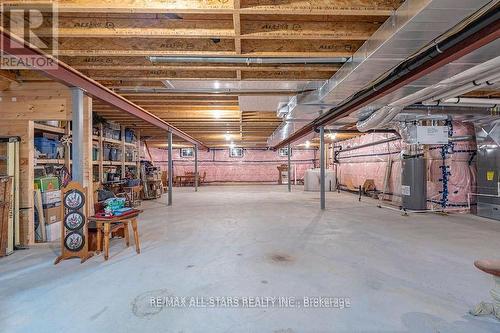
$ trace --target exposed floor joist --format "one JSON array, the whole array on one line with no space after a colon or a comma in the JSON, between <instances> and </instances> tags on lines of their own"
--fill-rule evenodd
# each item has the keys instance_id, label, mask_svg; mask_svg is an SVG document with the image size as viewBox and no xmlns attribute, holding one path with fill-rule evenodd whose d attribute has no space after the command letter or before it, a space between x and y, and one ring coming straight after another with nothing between
<instances>
[{"instance_id":1,"label":"exposed floor joist","mask_svg":"<svg viewBox=\"0 0 500 333\"><path fill-rule=\"evenodd\" d=\"M198 0L176 1L152 0L136 0L128 2L120 0L61 0L58 4L59 17L58 46L60 59L89 77L114 90L164 120L175 124L201 140L208 137L203 130L219 131L214 144L225 145L224 135L228 131L237 131L242 145L249 139L263 147L268 137L280 122L275 113L275 106L263 113L242 112L239 107L238 96L291 96L301 90L277 91L228 91L223 94L183 93L167 92L166 81L183 80L212 82L217 81L257 81L288 82L322 81L330 78L341 67L342 62L323 64L306 63L290 64L240 64L191 62L159 63L151 62L147 56L227 56L248 58L259 57L316 57L342 59L350 57L376 30L402 2L401 0L320 0L314 1ZM122 113L96 103L95 111L111 119L118 119L135 124L138 120L125 118ZM50 20L34 31L44 37L47 43L51 42ZM18 76L24 81L41 81L45 79L39 75L21 71ZM229 121L214 115L225 110L234 112ZM146 126L145 135L154 136L159 134ZM203 110L208 112L196 121L192 118L200 117Z\"/></svg>"}]
</instances>

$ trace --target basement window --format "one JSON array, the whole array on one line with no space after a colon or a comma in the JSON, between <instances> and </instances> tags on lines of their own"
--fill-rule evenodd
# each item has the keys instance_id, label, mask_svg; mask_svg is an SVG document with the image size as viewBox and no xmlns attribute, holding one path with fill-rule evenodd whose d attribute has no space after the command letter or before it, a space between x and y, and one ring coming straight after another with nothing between
<instances>
[{"instance_id":1,"label":"basement window","mask_svg":"<svg viewBox=\"0 0 500 333\"><path fill-rule=\"evenodd\" d=\"M288 156L288 148L281 148L278 150L279 154L280 157L284 157ZM292 156L292 150L290 147L290 156Z\"/></svg>"},{"instance_id":2,"label":"basement window","mask_svg":"<svg viewBox=\"0 0 500 333\"><path fill-rule=\"evenodd\" d=\"M181 148L180 150L180 154L181 158L189 158L194 157L194 149L192 148Z\"/></svg>"},{"instance_id":3,"label":"basement window","mask_svg":"<svg viewBox=\"0 0 500 333\"><path fill-rule=\"evenodd\" d=\"M243 148L230 148L229 151L229 156L233 158L242 158L243 156Z\"/></svg>"}]
</instances>

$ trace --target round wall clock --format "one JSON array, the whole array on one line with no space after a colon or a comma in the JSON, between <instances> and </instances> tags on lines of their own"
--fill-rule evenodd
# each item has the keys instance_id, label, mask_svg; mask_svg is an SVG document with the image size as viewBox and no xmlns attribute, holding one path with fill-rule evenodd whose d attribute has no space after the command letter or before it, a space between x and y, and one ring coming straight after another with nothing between
<instances>
[{"instance_id":1,"label":"round wall clock","mask_svg":"<svg viewBox=\"0 0 500 333\"><path fill-rule=\"evenodd\" d=\"M67 229L71 231L75 230L80 229L84 226L85 220L85 218L82 213L81 213L77 211L73 211L69 213L64 217L64 224Z\"/></svg>"},{"instance_id":2,"label":"round wall clock","mask_svg":"<svg viewBox=\"0 0 500 333\"><path fill-rule=\"evenodd\" d=\"M63 202L65 207L71 210L76 210L82 208L85 203L85 197L82 192L78 191L80 190L73 190L69 191L65 194Z\"/></svg>"},{"instance_id":3,"label":"round wall clock","mask_svg":"<svg viewBox=\"0 0 500 333\"><path fill-rule=\"evenodd\" d=\"M76 231L71 231L73 232L68 233L65 238L64 241L64 245L68 250L73 252L77 252L83 248L84 244L84 236L80 233Z\"/></svg>"}]
</instances>

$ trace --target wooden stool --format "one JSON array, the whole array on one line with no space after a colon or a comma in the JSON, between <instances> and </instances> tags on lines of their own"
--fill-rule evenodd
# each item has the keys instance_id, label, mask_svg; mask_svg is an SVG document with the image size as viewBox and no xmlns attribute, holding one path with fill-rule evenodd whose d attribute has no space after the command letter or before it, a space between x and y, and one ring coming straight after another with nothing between
<instances>
[{"instance_id":1,"label":"wooden stool","mask_svg":"<svg viewBox=\"0 0 500 333\"><path fill-rule=\"evenodd\" d=\"M130 213L122 216L103 218L93 216L88 219L91 221L95 221L97 230L97 253L101 252L102 235L104 232L104 257L107 261L109 257L109 241L111 233L123 229L127 248L130 244L129 230L128 225L131 224L133 231L137 254L140 254L140 249L139 236L137 226L137 216L143 211L135 210Z\"/></svg>"},{"instance_id":2,"label":"wooden stool","mask_svg":"<svg viewBox=\"0 0 500 333\"><path fill-rule=\"evenodd\" d=\"M490 292L490 294L493 299L493 303L485 302L481 302L469 313L475 316L489 315L493 315L500 320L500 260L477 260L473 263L477 268L486 273L492 275L495 282L495 286Z\"/></svg>"}]
</instances>

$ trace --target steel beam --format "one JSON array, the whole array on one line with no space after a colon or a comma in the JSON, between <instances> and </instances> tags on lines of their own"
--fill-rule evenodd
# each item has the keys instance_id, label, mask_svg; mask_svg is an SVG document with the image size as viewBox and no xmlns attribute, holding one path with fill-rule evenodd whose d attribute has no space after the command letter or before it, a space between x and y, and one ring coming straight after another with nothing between
<instances>
[{"instance_id":1,"label":"steel beam","mask_svg":"<svg viewBox=\"0 0 500 333\"><path fill-rule=\"evenodd\" d=\"M186 141L204 148L209 149L203 143L151 113L121 96L97 82L79 72L68 65L49 55L33 47L26 42L0 27L1 37L1 43L0 47L3 52L18 58L29 56L46 59L46 63L55 64L58 66L42 67L35 66L31 69L41 71L46 76L69 87L77 87L85 91L86 94L102 101L118 109L136 117L152 125L170 132Z\"/></svg>"},{"instance_id":2,"label":"steel beam","mask_svg":"<svg viewBox=\"0 0 500 333\"><path fill-rule=\"evenodd\" d=\"M198 148L196 144L194 147L195 166L195 182L194 180L195 192L199 191L198 190L198 183L199 179L198 174Z\"/></svg>"},{"instance_id":3,"label":"steel beam","mask_svg":"<svg viewBox=\"0 0 500 333\"><path fill-rule=\"evenodd\" d=\"M172 204L173 181L173 136L172 132L168 132L168 206L171 206Z\"/></svg>"},{"instance_id":4,"label":"steel beam","mask_svg":"<svg viewBox=\"0 0 500 333\"><path fill-rule=\"evenodd\" d=\"M71 88L72 104L72 164L71 166L72 180L78 182L83 185L83 148L84 144L83 139L83 103L84 93L81 89L77 88Z\"/></svg>"},{"instance_id":5,"label":"steel beam","mask_svg":"<svg viewBox=\"0 0 500 333\"><path fill-rule=\"evenodd\" d=\"M325 150L324 129L323 125L320 128L320 183L320 206L322 210L325 210L326 205L325 202Z\"/></svg>"},{"instance_id":6,"label":"steel beam","mask_svg":"<svg viewBox=\"0 0 500 333\"><path fill-rule=\"evenodd\" d=\"M287 147L288 151L288 170L287 168L288 176L288 192L291 192L291 148L289 143Z\"/></svg>"}]
</instances>

